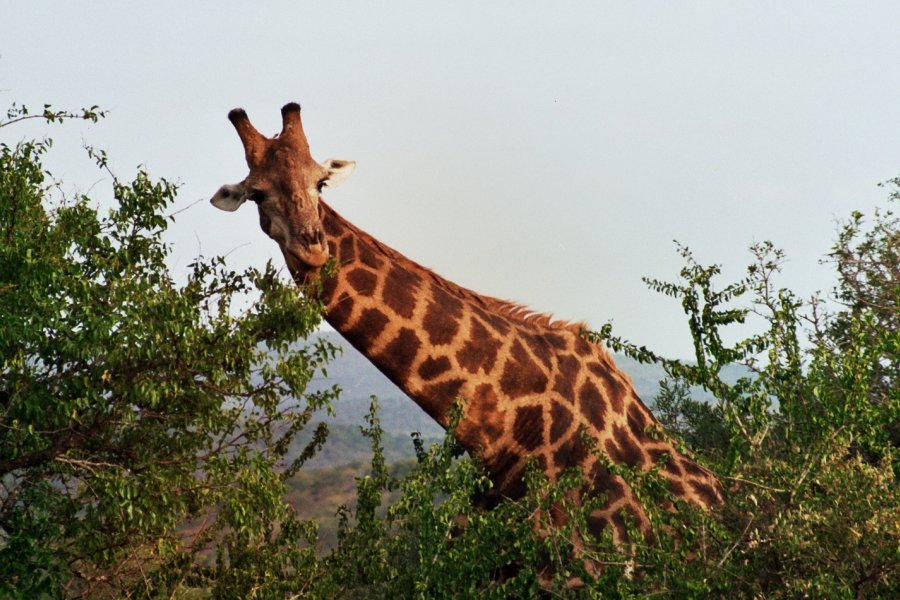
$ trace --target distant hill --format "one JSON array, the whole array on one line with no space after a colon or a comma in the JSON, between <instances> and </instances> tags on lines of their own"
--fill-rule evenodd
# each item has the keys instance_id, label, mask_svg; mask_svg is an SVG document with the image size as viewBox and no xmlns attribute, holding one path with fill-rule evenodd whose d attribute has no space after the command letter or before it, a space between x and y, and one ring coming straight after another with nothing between
<instances>
[{"instance_id":1,"label":"distant hill","mask_svg":"<svg viewBox=\"0 0 900 600\"><path fill-rule=\"evenodd\" d=\"M364 357L335 332L322 332L317 335L342 348L344 352L327 366L328 378L316 377L307 388L311 391L326 390L336 384L342 389L338 400L333 403L333 416L322 410L315 415L312 423L328 422L330 434L324 447L307 465L312 468L327 468L343 466L352 463L367 464L371 457L370 441L361 434L360 427L365 425L365 417L368 413L372 395L378 399L378 416L384 432L383 442L386 458L390 463L414 457L413 432L419 433L427 444L443 438L444 430ZM298 452L311 436L311 426L294 442L294 450Z\"/></svg>"}]
</instances>

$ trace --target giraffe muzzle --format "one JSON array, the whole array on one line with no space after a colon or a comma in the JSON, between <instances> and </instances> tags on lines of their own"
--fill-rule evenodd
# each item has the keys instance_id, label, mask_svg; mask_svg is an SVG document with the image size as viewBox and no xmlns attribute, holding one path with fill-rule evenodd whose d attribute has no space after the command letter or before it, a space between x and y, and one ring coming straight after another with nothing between
<instances>
[{"instance_id":1,"label":"giraffe muzzle","mask_svg":"<svg viewBox=\"0 0 900 600\"><path fill-rule=\"evenodd\" d=\"M293 270L302 270L317 269L324 265L329 257L329 250L323 229L316 227L306 229L294 238L295 242L288 245L286 254L295 260L289 260L289 265ZM290 264L292 262L301 264Z\"/></svg>"}]
</instances>

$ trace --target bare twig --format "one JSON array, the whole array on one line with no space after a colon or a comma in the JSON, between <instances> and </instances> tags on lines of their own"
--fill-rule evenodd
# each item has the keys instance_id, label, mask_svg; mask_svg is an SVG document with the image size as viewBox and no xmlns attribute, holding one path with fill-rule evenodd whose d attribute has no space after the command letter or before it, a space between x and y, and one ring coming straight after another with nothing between
<instances>
[{"instance_id":1,"label":"bare twig","mask_svg":"<svg viewBox=\"0 0 900 600\"><path fill-rule=\"evenodd\" d=\"M723 476L722 478L727 480L734 481L747 484L763 489L779 493L786 493L789 491L787 490L764 485L757 482L752 481L737 477L731 476Z\"/></svg>"},{"instance_id":2,"label":"bare twig","mask_svg":"<svg viewBox=\"0 0 900 600\"><path fill-rule=\"evenodd\" d=\"M750 519L749 519L740 536L735 542L725 553L717 564L715 570L718 571L724 564L727 559L730 555L739 545L743 543L744 537L754 521L752 514Z\"/></svg>"},{"instance_id":3,"label":"bare twig","mask_svg":"<svg viewBox=\"0 0 900 600\"><path fill-rule=\"evenodd\" d=\"M171 218L172 217L191 208L204 200L203 198L200 198L186 206L182 208L168 214L167 217Z\"/></svg>"}]
</instances>

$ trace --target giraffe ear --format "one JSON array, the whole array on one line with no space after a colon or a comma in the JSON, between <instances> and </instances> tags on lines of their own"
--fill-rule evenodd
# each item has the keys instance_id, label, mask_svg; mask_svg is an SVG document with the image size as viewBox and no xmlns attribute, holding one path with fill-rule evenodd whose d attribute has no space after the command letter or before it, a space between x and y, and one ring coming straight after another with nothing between
<instances>
[{"instance_id":1,"label":"giraffe ear","mask_svg":"<svg viewBox=\"0 0 900 600\"><path fill-rule=\"evenodd\" d=\"M232 212L238 209L246 200L248 196L244 187L242 184L227 184L222 186L210 200L211 204L221 210Z\"/></svg>"},{"instance_id":2,"label":"giraffe ear","mask_svg":"<svg viewBox=\"0 0 900 600\"><path fill-rule=\"evenodd\" d=\"M327 170L328 174L326 178L322 181L322 185L332 188L336 187L349 177L354 170L356 165L355 161L335 159L329 159L320 165Z\"/></svg>"}]
</instances>

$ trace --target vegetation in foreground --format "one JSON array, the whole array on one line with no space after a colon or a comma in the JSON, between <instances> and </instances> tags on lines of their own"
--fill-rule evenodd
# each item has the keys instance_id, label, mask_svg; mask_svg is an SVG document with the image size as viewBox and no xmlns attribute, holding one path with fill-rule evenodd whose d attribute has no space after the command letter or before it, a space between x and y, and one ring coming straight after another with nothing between
<instances>
[{"instance_id":1,"label":"vegetation in foreground","mask_svg":"<svg viewBox=\"0 0 900 600\"><path fill-rule=\"evenodd\" d=\"M318 323L319 306L279 280L272 268L235 274L221 258L197 259L185 284L177 284L164 263L168 250L162 239L176 186L141 171L127 184L111 176L115 208L102 216L81 193L69 199L40 164L49 140L0 147L0 597L352 598L531 597L539 594L538 575L551 582L550 594L568 597L779 597L888 598L900 596L900 536L898 351L900 347L900 230L892 212L850 216L827 259L836 269L835 303L802 300L775 284L782 255L770 244L757 245L745 280L721 285L718 267L702 265L684 248L685 266L676 282L648 280L650 287L682 303L696 351L693 363L668 360L613 336L609 327L588 335L641 360L660 362L667 372L654 408L668 429L720 474L729 492L725 506L707 515L682 505L678 514L654 509L667 493L654 477L620 470L651 508L655 539L626 551L601 538L581 553L606 565L599 577L586 572L571 543L584 530L584 509L566 505L566 490L578 483L578 472L552 486L533 473L526 498L484 512L473 505L472 496L491 484L449 438L429 448L418 442L416 466L407 472L391 471L385 460L375 403L364 428L372 446L371 468L356 478L356 505L340 510L335 548L320 554L315 520L301 520L286 500L289 488L310 483L301 466L324 442L325 428L318 429L295 461L283 458L315 408L328 405L335 391L306 393L306 384L334 353L324 343L290 352L290 342L308 336ZM53 121L103 116L95 108L72 114L47 108L34 116L14 106L0 128L31 116ZM568 525L552 528L544 521L552 505L569 511ZM736 344L725 344L722 332L743 327L752 332ZM712 405L690 397L690 386L701 386L715 397ZM751 369L736 381L720 375L734 363ZM897 180L888 184L892 207L900 198ZM90 151L101 169L107 169L103 152Z\"/></svg>"}]
</instances>

